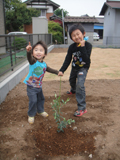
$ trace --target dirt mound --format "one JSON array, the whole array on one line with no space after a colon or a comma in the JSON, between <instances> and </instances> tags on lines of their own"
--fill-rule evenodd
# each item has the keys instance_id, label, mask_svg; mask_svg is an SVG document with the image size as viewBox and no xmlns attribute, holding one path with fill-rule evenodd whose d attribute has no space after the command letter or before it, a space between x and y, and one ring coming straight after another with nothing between
<instances>
[{"instance_id":1,"label":"dirt mound","mask_svg":"<svg viewBox=\"0 0 120 160\"><path fill-rule=\"evenodd\" d=\"M54 119L53 110L50 104L55 98L54 96L55 94L59 95L59 81L51 81L43 83L43 90L45 98L45 111L49 114L48 118L44 118L38 115L35 116L35 122L33 125L29 125L27 121L28 101L26 90L26 86L22 83L18 84L12 91L10 91L5 101L0 106L0 159L3 160L11 159L38 160L59 160L63 159L80 160L78 159L87 160L91 155L93 160L108 160L106 159L114 160L112 159L119 160L120 158L119 148L120 144L120 125L119 121L120 111L119 105L120 85L120 80L87 80L85 85L86 87L86 96L87 108L88 112L81 117L73 117L74 113L77 108L76 100L74 95L67 95L66 92L69 87L69 81L62 81L61 99L66 100L69 96L70 100L66 105L61 108L62 116L68 119L74 119L76 123L73 123L65 129L64 128L64 133L60 132L59 134L57 131L57 125Z\"/></svg>"}]
</instances>

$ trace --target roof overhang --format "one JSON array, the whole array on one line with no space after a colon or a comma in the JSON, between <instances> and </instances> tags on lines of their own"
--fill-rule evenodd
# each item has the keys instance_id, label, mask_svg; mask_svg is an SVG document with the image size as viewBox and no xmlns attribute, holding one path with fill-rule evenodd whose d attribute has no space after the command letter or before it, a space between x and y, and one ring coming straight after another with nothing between
<instances>
[{"instance_id":1,"label":"roof overhang","mask_svg":"<svg viewBox=\"0 0 120 160\"><path fill-rule=\"evenodd\" d=\"M105 27L101 26L94 25L94 29L96 29L103 30L104 28Z\"/></svg>"},{"instance_id":2,"label":"roof overhang","mask_svg":"<svg viewBox=\"0 0 120 160\"><path fill-rule=\"evenodd\" d=\"M22 3L26 3L28 6L30 4L31 6L31 3L38 2L47 2L47 4L51 4L53 6L53 10L55 10L61 6L57 4L50 0L27 0L24 2Z\"/></svg>"},{"instance_id":3,"label":"roof overhang","mask_svg":"<svg viewBox=\"0 0 120 160\"><path fill-rule=\"evenodd\" d=\"M85 17L87 16L83 17L85 16L77 17L71 16L67 16L64 18L64 22L67 23L94 23L92 24L96 23L100 23L99 22L95 17Z\"/></svg>"},{"instance_id":4,"label":"roof overhang","mask_svg":"<svg viewBox=\"0 0 120 160\"><path fill-rule=\"evenodd\" d=\"M105 2L101 10L99 15L104 15L106 11L108 8L109 7L113 8L114 9L120 9L120 1L116 2Z\"/></svg>"}]
</instances>

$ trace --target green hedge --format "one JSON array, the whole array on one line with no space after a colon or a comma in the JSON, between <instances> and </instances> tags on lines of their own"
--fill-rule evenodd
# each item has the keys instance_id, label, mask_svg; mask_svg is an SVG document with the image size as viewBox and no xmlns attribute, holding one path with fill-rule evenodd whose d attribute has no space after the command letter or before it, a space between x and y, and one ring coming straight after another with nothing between
<instances>
[{"instance_id":1,"label":"green hedge","mask_svg":"<svg viewBox=\"0 0 120 160\"><path fill-rule=\"evenodd\" d=\"M14 41L12 43L12 47L15 48L17 49L15 50L20 50L21 48L25 48L27 44L27 41L23 38L19 37L15 37Z\"/></svg>"}]
</instances>

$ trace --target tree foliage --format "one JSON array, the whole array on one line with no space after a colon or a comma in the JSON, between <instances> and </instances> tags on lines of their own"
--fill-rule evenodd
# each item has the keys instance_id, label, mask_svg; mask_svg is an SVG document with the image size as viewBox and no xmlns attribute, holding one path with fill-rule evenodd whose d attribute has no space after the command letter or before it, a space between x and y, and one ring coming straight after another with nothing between
<instances>
[{"instance_id":1,"label":"tree foliage","mask_svg":"<svg viewBox=\"0 0 120 160\"><path fill-rule=\"evenodd\" d=\"M62 44L63 42L63 28L59 25L61 24L51 21L49 21L48 24L48 33L51 33L52 35L52 39L54 44L56 41L56 39L58 44Z\"/></svg>"},{"instance_id":2,"label":"tree foliage","mask_svg":"<svg viewBox=\"0 0 120 160\"><path fill-rule=\"evenodd\" d=\"M59 8L55 10L54 13L56 15L62 18L62 9ZM63 14L64 18L66 16L68 16L69 12L67 12L67 11L63 9Z\"/></svg>"},{"instance_id":3,"label":"tree foliage","mask_svg":"<svg viewBox=\"0 0 120 160\"><path fill-rule=\"evenodd\" d=\"M5 0L5 8L6 24L6 29L9 31L19 31L19 30L23 24L31 24L32 20L32 17L38 17L40 15L40 11L36 10L37 9L29 8L29 10L26 6L26 4L21 2L21 0Z\"/></svg>"}]
</instances>

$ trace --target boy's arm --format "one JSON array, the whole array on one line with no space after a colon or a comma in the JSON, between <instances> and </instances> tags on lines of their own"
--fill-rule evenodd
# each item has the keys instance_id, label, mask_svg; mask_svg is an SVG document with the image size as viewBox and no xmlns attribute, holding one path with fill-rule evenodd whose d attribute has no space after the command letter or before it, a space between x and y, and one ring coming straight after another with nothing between
<instances>
[{"instance_id":1,"label":"boy's arm","mask_svg":"<svg viewBox=\"0 0 120 160\"><path fill-rule=\"evenodd\" d=\"M46 71L50 73L52 73L58 75L58 72L60 71L50 68L48 65Z\"/></svg>"},{"instance_id":2,"label":"boy's arm","mask_svg":"<svg viewBox=\"0 0 120 160\"><path fill-rule=\"evenodd\" d=\"M80 48L82 49L80 50L82 55L83 61L87 62L88 61L89 61L92 49L92 45L90 43L86 42L86 45Z\"/></svg>"},{"instance_id":3,"label":"boy's arm","mask_svg":"<svg viewBox=\"0 0 120 160\"><path fill-rule=\"evenodd\" d=\"M72 55L70 47L69 47L68 51L62 66L60 70L63 74L68 67L71 61L72 57Z\"/></svg>"}]
</instances>

